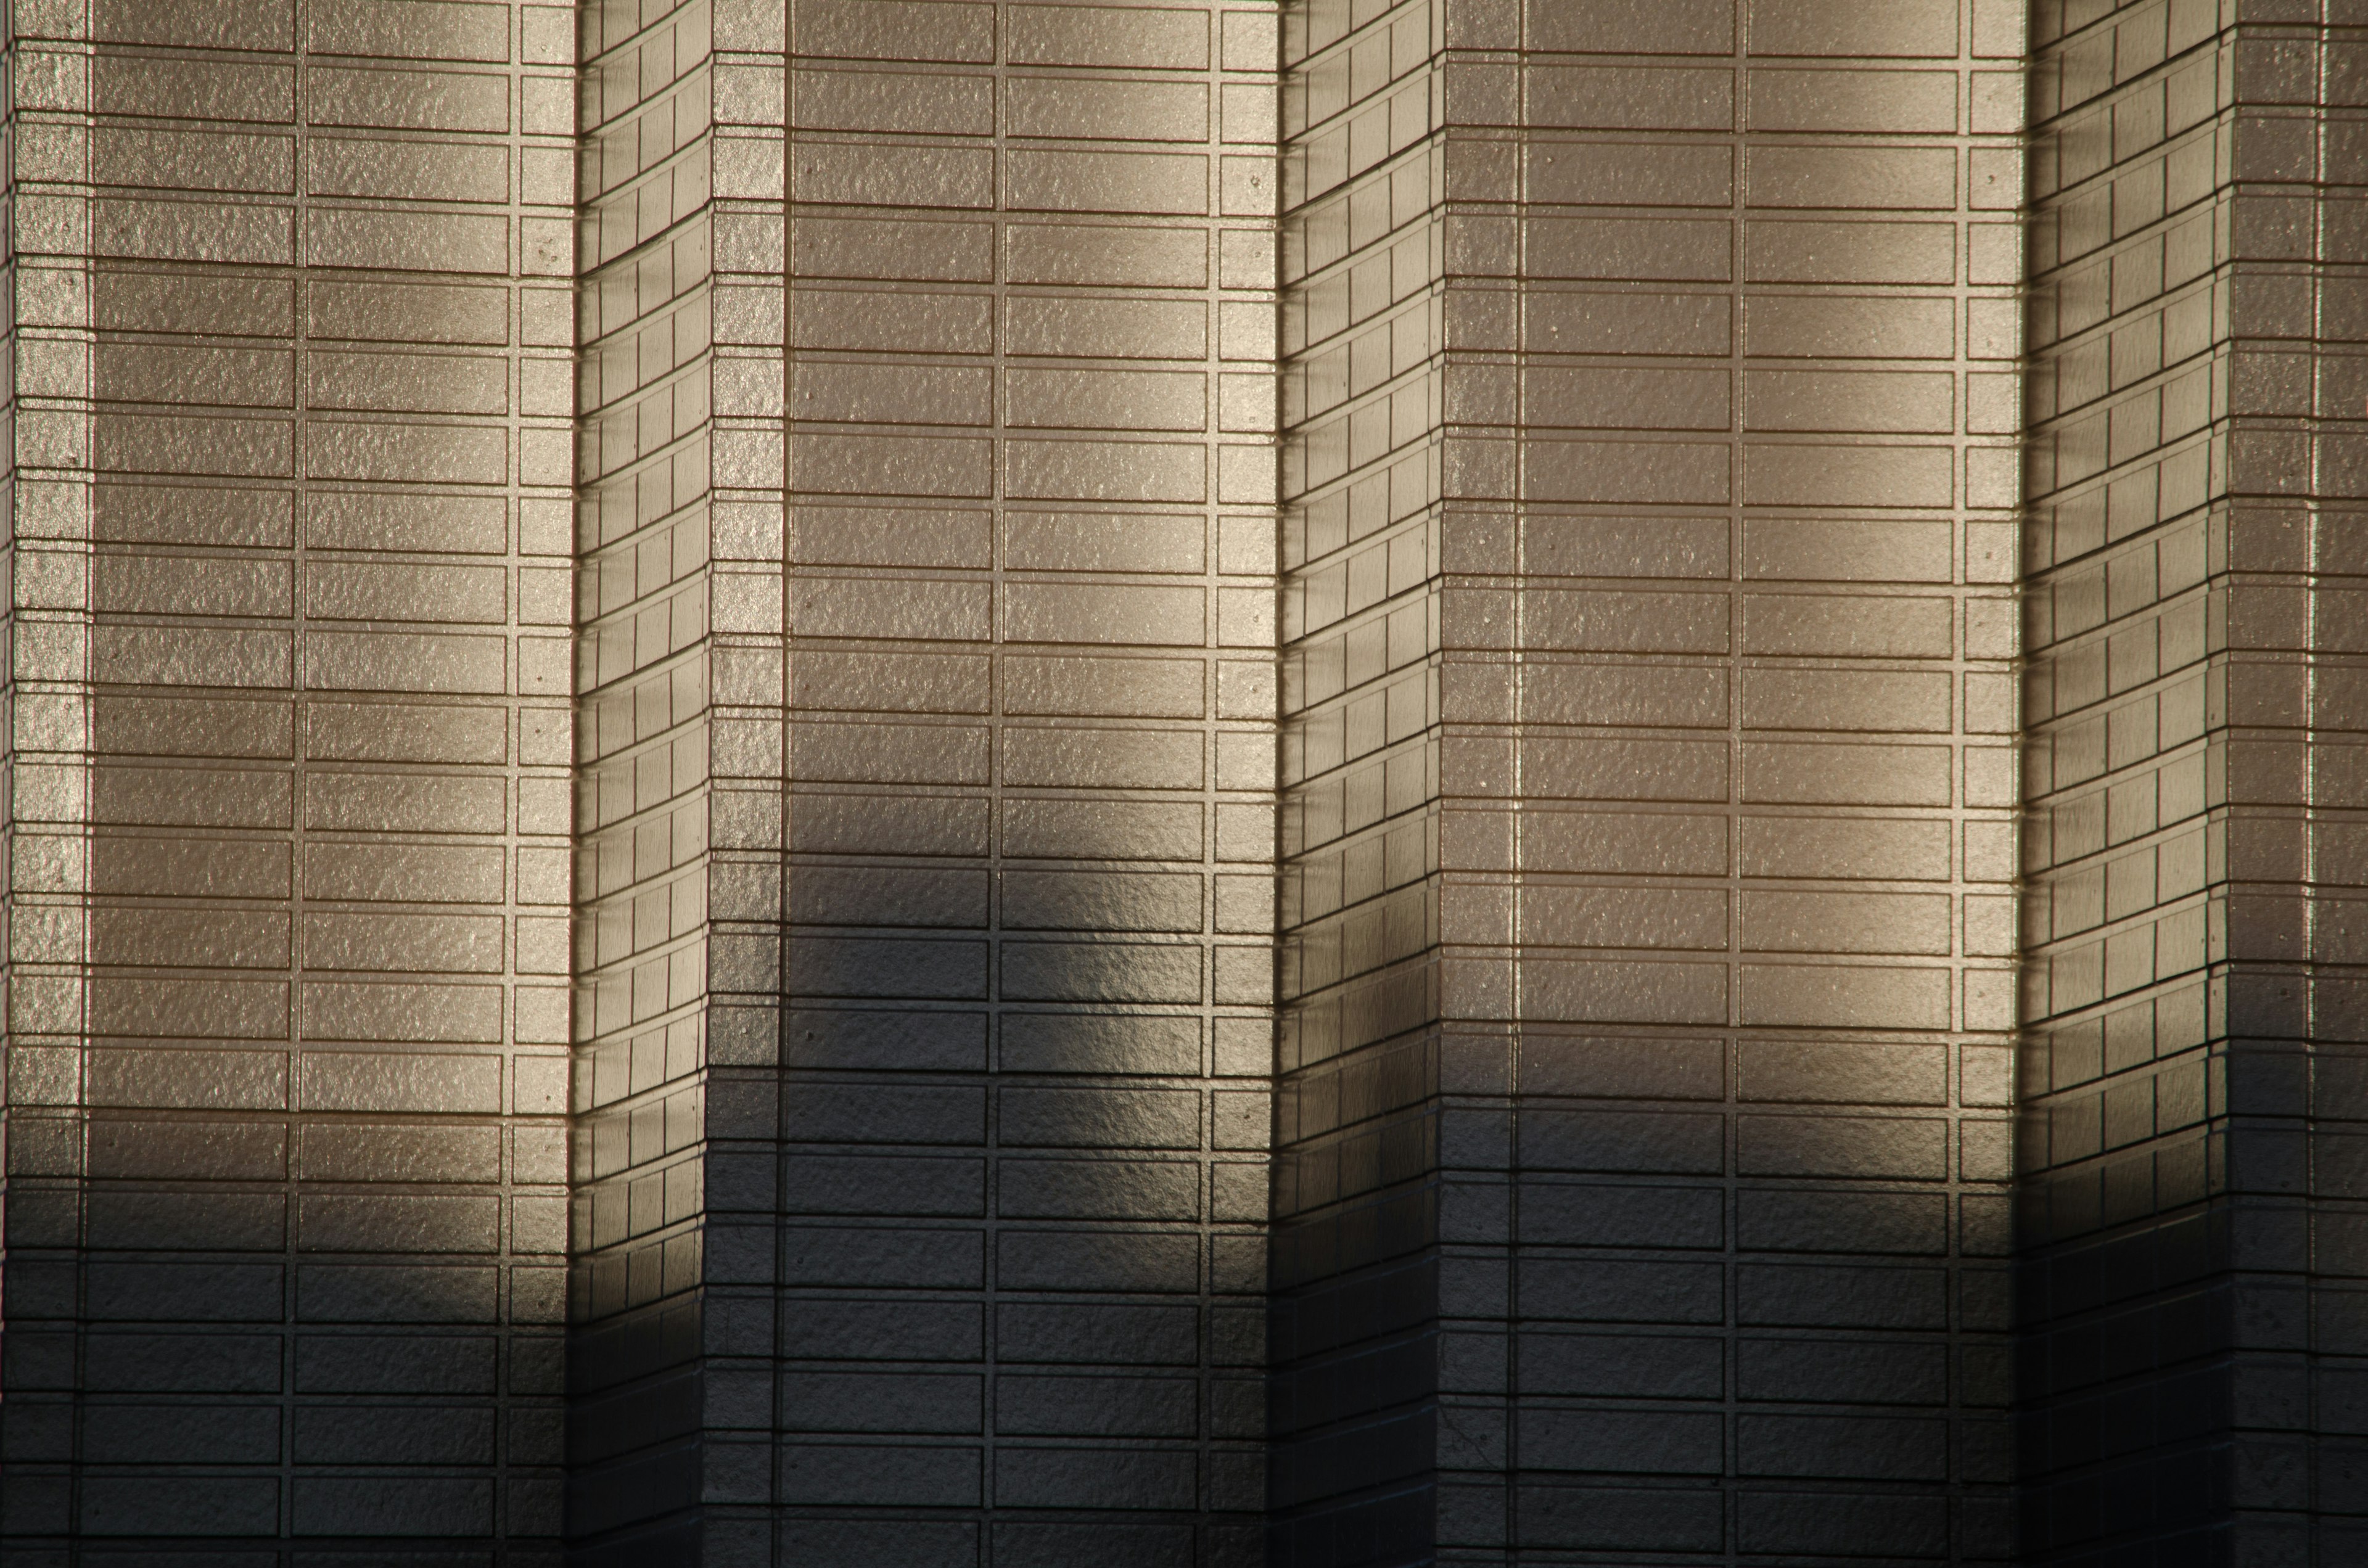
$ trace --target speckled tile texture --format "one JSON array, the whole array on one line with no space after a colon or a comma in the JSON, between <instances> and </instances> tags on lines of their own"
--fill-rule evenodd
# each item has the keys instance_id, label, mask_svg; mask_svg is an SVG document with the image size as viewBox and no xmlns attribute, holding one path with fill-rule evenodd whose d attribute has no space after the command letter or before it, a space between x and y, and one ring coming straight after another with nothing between
<instances>
[{"instance_id":1,"label":"speckled tile texture","mask_svg":"<svg viewBox=\"0 0 2368 1568\"><path fill-rule=\"evenodd\" d=\"M564 7L330 0L20 0L11 14L13 423L5 1529L10 1563L379 1562L557 1562L566 1221L573 23Z\"/></svg>"},{"instance_id":2,"label":"speckled tile texture","mask_svg":"<svg viewBox=\"0 0 2368 1568\"><path fill-rule=\"evenodd\" d=\"M1979 1560L2007 1551L2008 1099L2013 1007L2013 611L2021 33L2012 8L1945 0L1311 6L1285 18L1283 989L1276 1176L1274 1562L1667 1561Z\"/></svg>"},{"instance_id":3,"label":"speckled tile texture","mask_svg":"<svg viewBox=\"0 0 2368 1568\"><path fill-rule=\"evenodd\" d=\"M2362 1220L2368 555L2362 0L16 0L8 6L5 1119L0 1568L1289 1568L2335 1564L2368 1555Z\"/></svg>"},{"instance_id":4,"label":"speckled tile texture","mask_svg":"<svg viewBox=\"0 0 2368 1568\"><path fill-rule=\"evenodd\" d=\"M2368 13L2352 5L2042 4L2032 13L2029 496L2024 548L2025 1046L2021 1082L2023 1553L2030 1563L2090 1562L2119 1552L2272 1564L2347 1561L2368 1550L2357 1389L2368 1333L2358 1176L2368 1059L2358 896L2368 768L2362 695L2364 412L2360 74L2368 58Z\"/></svg>"}]
</instances>

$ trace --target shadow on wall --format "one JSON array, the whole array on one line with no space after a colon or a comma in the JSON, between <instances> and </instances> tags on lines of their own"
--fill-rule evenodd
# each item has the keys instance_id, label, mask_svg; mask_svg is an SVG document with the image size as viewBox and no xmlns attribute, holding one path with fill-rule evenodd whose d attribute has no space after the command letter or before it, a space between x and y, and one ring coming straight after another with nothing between
<instances>
[{"instance_id":1,"label":"shadow on wall","mask_svg":"<svg viewBox=\"0 0 2368 1568\"><path fill-rule=\"evenodd\" d=\"M564 1125L507 1119L506 1108L560 1110L564 1099L532 1072L552 1061L505 1053L499 984L441 985L416 973L374 974L324 943L400 945L416 930L416 916L294 913L286 774L267 767L236 773L222 791L193 792L188 771L130 761L97 767L86 951L89 978L79 1118L11 1121L21 1155L34 1129L53 1132L10 1193L9 1535L151 1539L555 1540L564 1266ZM183 736L265 726L263 757L291 750L287 704L104 699L97 704L101 747L124 756ZM312 843L303 871L317 894L327 860L379 857L403 869L403 846ZM279 807L259 824L221 816L256 792ZM292 984L285 973L298 947L320 968ZM167 784L188 823L160 822ZM87 1323L82 1344L42 1331ZM28 1191L25 1177L56 1178L59 1191Z\"/></svg>"},{"instance_id":2,"label":"shadow on wall","mask_svg":"<svg viewBox=\"0 0 2368 1568\"><path fill-rule=\"evenodd\" d=\"M548 1282L512 1278L509 1292L455 1205L436 1262L350 1250L392 1199L296 1191L287 1177L306 1168L308 1151L367 1139L381 1129L266 1116L149 1115L126 1110L91 1116L81 1279L68 1256L22 1249L9 1259L8 1537L142 1538L145 1551L296 1539L370 1544L372 1550L556 1538L560 1350L554 1301L530 1301ZM70 1328L77 1282L85 1333L77 1360L71 1337L44 1334L46 1318Z\"/></svg>"},{"instance_id":3,"label":"shadow on wall","mask_svg":"<svg viewBox=\"0 0 2368 1568\"><path fill-rule=\"evenodd\" d=\"M779 1497L788 1556L857 1568L1247 1568L1260 1561L1265 1100L1255 1095L1255 1135L1233 1125L1247 1113L1209 1081L1213 985L1207 872L1144 867L1123 814L1079 809L1057 831L1006 812L996 868L990 801L977 801L974 832L944 848L951 865L794 865L790 871L781 1250ZM833 851L880 857L909 846L852 828L827 840Z\"/></svg>"},{"instance_id":4,"label":"shadow on wall","mask_svg":"<svg viewBox=\"0 0 2368 1568\"><path fill-rule=\"evenodd\" d=\"M359 85L379 125L488 123L511 124L515 28L505 6L456 8L438 39L398 38L337 0L256 0L241 5L69 7L101 42L74 68L113 115L241 119L239 142L360 202L278 206L194 204L176 198L244 178L131 133L122 210L195 215L188 224L131 221L70 262L90 282L89 614L89 731L58 744L92 753L88 926L65 962L89 965L88 1010L52 1027L81 1040L80 1122L9 1195L7 1513L0 1529L145 1561L283 1561L289 1538L382 1562L411 1550L526 1564L555 1548L559 1520L564 1062L507 1046L564 1035L531 1010L524 947L563 925L565 878L531 898L520 837L540 833L564 866L565 662L518 631L529 588L565 576L564 408L518 438L524 339L566 335L564 256L512 248L568 233L565 194L540 218L451 210L450 170L505 150L348 140L298 121L296 78L313 109ZM469 71L318 67L291 51L430 55L466 35ZM64 17L17 12L27 38ZM540 569L504 562L549 549Z\"/></svg>"},{"instance_id":5,"label":"shadow on wall","mask_svg":"<svg viewBox=\"0 0 2368 1568\"><path fill-rule=\"evenodd\" d=\"M1525 1049L1514 1217L1513 1463L1525 1481L1515 1500L1515 1529L1525 1547L1615 1545L1589 1488L1647 1473L1681 1483L1654 1515L1623 1524L1629 1548L1860 1552L1936 1558L1991 1536L2005 1552L2008 1219L2005 1189L1967 1192L1955 1182L1962 1149L1948 1101L1950 1048L1918 1042L1544 1039ZM1737 1096L1739 1108L1678 1103L1602 1109L1554 1092L1617 1090L1618 1069L1652 1063L1660 1096L1684 1090L1688 1056L1699 1058L1698 1098ZM1919 1062L1930 1067L1927 1108L1897 1102L1898 1076ZM1780 1058L1822 1091L1770 1100ZM1642 1397L1662 1402L1652 1414L1576 1403ZM1952 1527L1952 1483L1975 1483Z\"/></svg>"},{"instance_id":6,"label":"shadow on wall","mask_svg":"<svg viewBox=\"0 0 2368 1568\"><path fill-rule=\"evenodd\" d=\"M1513 1544L1528 1551L1717 1551L1781 1540L1805 1551L1945 1557L1953 1548L1952 1482L1974 1483L1963 1526L2006 1549L2006 1192L1953 1190L1950 1116L1938 1107L1727 1106L1733 1040L1567 1037L1533 1029L1521 1052L1523 1100L1515 1122L1485 1107L1452 1107L1437 1126L1434 1174L1276 1225L1273 1564L1334 1568L1430 1562L1442 1542ZM1278 1199L1312 1187L1299 1161L1378 1168L1383 1123L1374 1119L1334 1147L1296 1145L1278 1166ZM1850 1052L1942 1053L1919 1043L1833 1047ZM1776 1049L1825 1051L1826 1043L1778 1042Z\"/></svg>"}]
</instances>

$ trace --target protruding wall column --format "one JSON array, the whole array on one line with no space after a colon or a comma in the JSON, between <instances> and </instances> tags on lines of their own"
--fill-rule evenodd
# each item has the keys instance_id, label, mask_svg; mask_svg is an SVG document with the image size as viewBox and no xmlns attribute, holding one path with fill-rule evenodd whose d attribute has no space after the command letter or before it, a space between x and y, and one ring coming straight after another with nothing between
<instances>
[{"instance_id":1,"label":"protruding wall column","mask_svg":"<svg viewBox=\"0 0 2368 1568\"><path fill-rule=\"evenodd\" d=\"M2357 75L2368 44L2354 7L2311 4L2045 5L2033 9L2030 521L2026 535L2026 1040L2021 1067L2024 1560L2335 1562L2368 1551L2356 1392L2368 1351L2360 1122L2368 1116L2368 1024L2359 891L2368 880L2367 642L2368 356Z\"/></svg>"},{"instance_id":2,"label":"protruding wall column","mask_svg":"<svg viewBox=\"0 0 2368 1568\"><path fill-rule=\"evenodd\" d=\"M515 4L400 7L345 0L163 6L144 0L23 0L10 8L14 440L5 1421L0 1553L12 1562L382 1560L425 1551L547 1568L558 1551L566 1014L571 37L564 9Z\"/></svg>"},{"instance_id":3,"label":"protruding wall column","mask_svg":"<svg viewBox=\"0 0 2368 1568\"><path fill-rule=\"evenodd\" d=\"M861 1568L1129 1562L1247 1568L1258 1542L1273 823L1273 7L1268 1L1134 7L801 0L791 16L789 717L778 1253L776 1560Z\"/></svg>"},{"instance_id":4,"label":"protruding wall column","mask_svg":"<svg viewBox=\"0 0 2368 1568\"><path fill-rule=\"evenodd\" d=\"M780 971L783 665L780 631L784 17L778 0L607 0L580 8L583 215L579 239L577 902L570 1532L581 1562L626 1564L762 1562L768 1528Z\"/></svg>"},{"instance_id":5,"label":"protruding wall column","mask_svg":"<svg viewBox=\"0 0 2368 1568\"><path fill-rule=\"evenodd\" d=\"M1512 1551L1825 1554L1965 1562L2007 1555L2007 1098L2013 1008L2011 696L2020 7L1949 0L1443 4L1307 6L1286 15L1284 989L1276 1240L1276 1562L1502 1562Z\"/></svg>"}]
</instances>

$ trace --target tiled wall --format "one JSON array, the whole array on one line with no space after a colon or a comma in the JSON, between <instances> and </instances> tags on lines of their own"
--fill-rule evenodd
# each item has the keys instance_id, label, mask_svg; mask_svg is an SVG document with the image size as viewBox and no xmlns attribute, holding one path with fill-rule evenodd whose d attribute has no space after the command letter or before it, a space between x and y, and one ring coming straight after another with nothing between
<instances>
[{"instance_id":1,"label":"tiled wall","mask_svg":"<svg viewBox=\"0 0 2368 1568\"><path fill-rule=\"evenodd\" d=\"M12 27L6 1310L0 1530L10 1562L553 1564L564 1524L589 1562L1022 1568L1538 1561L2072 1562L2145 1542L2265 1562L2359 1555L2357 1106L2361 550L2355 125L2368 17L2301 0L1325 0L1127 6L910 0L16 0ZM2021 1328L2021 1540L2006 1507L2011 1315Z\"/></svg>"},{"instance_id":2,"label":"tiled wall","mask_svg":"<svg viewBox=\"0 0 2368 1568\"><path fill-rule=\"evenodd\" d=\"M1322 3L1284 13L1282 313L1283 528L1281 949L1271 1321L1272 1561L1310 1563L1356 1561L1360 1549L1428 1540L1435 1426L1439 1132L1440 679L1441 437L1449 336L1445 203L1453 152L1443 134L1448 7L1418 0L1393 7Z\"/></svg>"},{"instance_id":3,"label":"tiled wall","mask_svg":"<svg viewBox=\"0 0 2368 1568\"><path fill-rule=\"evenodd\" d=\"M2044 63L2033 83L2031 491L2027 786L2026 1014L2035 1027L2023 1062L2024 1234L2039 1247L2023 1295L2032 1340L2024 1448L2033 1490L2026 1534L2044 1560L2114 1530L2100 1506L2108 1465L2152 1494L2142 1460L2182 1447L2202 1477L2209 1421L2099 1422L2100 1399L2111 1386L2143 1387L2170 1361L2201 1372L2222 1335L2159 1333L2174 1318L2208 1312L2214 1257L2203 1204L2212 1186L2207 1040L2207 773L2215 746L2207 736L2207 645L2213 557L2248 541L2227 501L2229 439L2214 417L2230 412L2232 308L2240 284L2230 261L2233 49L2210 8L2150 6L2113 17L2045 6L2033 34ZM2200 1484L2163 1497L2165 1525L2184 1530L2225 1503ZM2066 1352L2102 1332L2121 1335L2135 1354L2110 1363ZM2097 1244L2110 1227L2130 1267L2099 1270Z\"/></svg>"},{"instance_id":4,"label":"tiled wall","mask_svg":"<svg viewBox=\"0 0 2368 1568\"><path fill-rule=\"evenodd\" d=\"M582 6L584 170L578 535L579 699L576 1157L578 1272L570 1439L577 1483L570 1521L592 1562L729 1561L723 1504L762 1503L769 1381L774 1050L778 1026L782 645L780 638L783 24L779 6L745 0Z\"/></svg>"},{"instance_id":5,"label":"tiled wall","mask_svg":"<svg viewBox=\"0 0 2368 1568\"><path fill-rule=\"evenodd\" d=\"M708 1032L712 702L711 585L715 314L714 6L629 1L579 8L577 391L577 725L575 1134L572 1152L571 1530L595 1543L652 1524L681 1530L698 1498L698 1286L703 1264L705 1067ZM631 1544L595 1555L667 1561L659 1540L628 1535Z\"/></svg>"},{"instance_id":6,"label":"tiled wall","mask_svg":"<svg viewBox=\"0 0 2368 1568\"><path fill-rule=\"evenodd\" d=\"M1262 1290L1273 825L1273 7L1261 4L1163 8L801 0L791 20L789 686L786 1019L781 1037L776 1506L779 1559L870 1566L1254 1562L1262 1492Z\"/></svg>"},{"instance_id":7,"label":"tiled wall","mask_svg":"<svg viewBox=\"0 0 2368 1568\"><path fill-rule=\"evenodd\" d=\"M768 1380L773 1049L779 1023L780 696L782 38L779 7L736 0L615 0L580 8L583 125L578 482L578 793L575 1336L571 1347L571 1528L590 1562L728 1561L723 1510L699 1506L762 1501L764 1384Z\"/></svg>"},{"instance_id":8,"label":"tiled wall","mask_svg":"<svg viewBox=\"0 0 2368 1568\"><path fill-rule=\"evenodd\" d=\"M9 983L6 1531L31 1562L73 1532L83 1562L160 1560L283 1541L380 1562L404 1544L466 1545L475 1562L549 1563L556 1547L566 1076L571 34L565 9L519 5L23 0L13 7L16 456Z\"/></svg>"},{"instance_id":9,"label":"tiled wall","mask_svg":"<svg viewBox=\"0 0 2368 1568\"><path fill-rule=\"evenodd\" d=\"M2363 1349L2357 1131L2362 1085L2358 917L2362 632L2361 358L2359 72L2368 51L2359 16L2343 7L2042 4L2033 11L2030 520L2026 534L2026 1017L2034 1025L2022 1062L2023 1430L2026 1560L2071 1562L2141 1539L2258 1562L2356 1557L2366 1540L2353 1394Z\"/></svg>"},{"instance_id":10,"label":"tiled wall","mask_svg":"<svg viewBox=\"0 0 2368 1568\"><path fill-rule=\"evenodd\" d=\"M1689 3L1310 9L1288 52L1286 216L1285 992L1277 1213L1303 1215L1278 1247L1280 1561L1497 1560L1520 1551L1993 1557L2004 1551L2011 892L2019 15L2008 5Z\"/></svg>"}]
</instances>

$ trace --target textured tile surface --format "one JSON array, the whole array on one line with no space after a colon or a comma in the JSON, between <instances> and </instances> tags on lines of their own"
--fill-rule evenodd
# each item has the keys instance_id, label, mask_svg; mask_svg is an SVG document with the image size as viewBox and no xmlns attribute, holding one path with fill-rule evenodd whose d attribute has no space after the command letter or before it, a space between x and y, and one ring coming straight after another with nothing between
<instances>
[{"instance_id":1,"label":"textured tile surface","mask_svg":"<svg viewBox=\"0 0 2368 1568\"><path fill-rule=\"evenodd\" d=\"M14 428L6 1528L11 1558L41 1562L71 1534L89 1561L167 1561L293 1540L378 1560L416 1546L519 1564L556 1560L565 1166L572 49L565 11L521 5L97 3L14 7Z\"/></svg>"},{"instance_id":2,"label":"textured tile surface","mask_svg":"<svg viewBox=\"0 0 2368 1568\"><path fill-rule=\"evenodd\" d=\"M749 1132L727 1070L774 1028L764 959L779 931L767 820L778 820L778 765L764 742L778 732L779 638L762 606L778 602L778 579L734 559L780 523L780 31L776 6L606 0L577 7L580 218L577 234L576 881L569 1531L586 1562L655 1563L701 1561L702 1378L715 1381L702 1283L746 1271L712 1216L752 1197L729 1179L716 1136Z\"/></svg>"},{"instance_id":3,"label":"textured tile surface","mask_svg":"<svg viewBox=\"0 0 2368 1568\"><path fill-rule=\"evenodd\" d=\"M2362 791L2360 430L2358 184L2353 76L2364 45L2352 7L2044 6L2034 12L2031 493L2027 551L2025 1014L2033 1026L2021 1065L2022 1460L2026 1559L2071 1562L2136 1544L2271 1562L2357 1556L2363 1543L2346 1394L2363 1351L2353 1169L2362 1039L2354 918Z\"/></svg>"},{"instance_id":4,"label":"textured tile surface","mask_svg":"<svg viewBox=\"0 0 2368 1568\"><path fill-rule=\"evenodd\" d=\"M2007 1106L2012 993L2012 707L2018 34L1974 4L1728 6L1313 6L1286 19L1283 1019L1276 1161L1278 1562L1502 1561L1506 1551L1978 1558L2004 1553Z\"/></svg>"},{"instance_id":5,"label":"textured tile surface","mask_svg":"<svg viewBox=\"0 0 2368 1568\"><path fill-rule=\"evenodd\" d=\"M1262 1485L1260 1384L1273 825L1273 6L802 4L791 12L790 297L786 904L778 1249L748 1311L776 1311L770 1502L779 1559L872 1564L1255 1562Z\"/></svg>"},{"instance_id":6,"label":"textured tile surface","mask_svg":"<svg viewBox=\"0 0 2368 1568\"><path fill-rule=\"evenodd\" d=\"M2360 592L2354 87L2368 17L2331 0L1565 0L1128 6L886 0L19 0L12 17L6 1301L0 1531L10 1563L533 1565L782 1562L905 1568L1573 1562L2347 1561L2360 1554L2355 1400Z\"/></svg>"}]
</instances>

